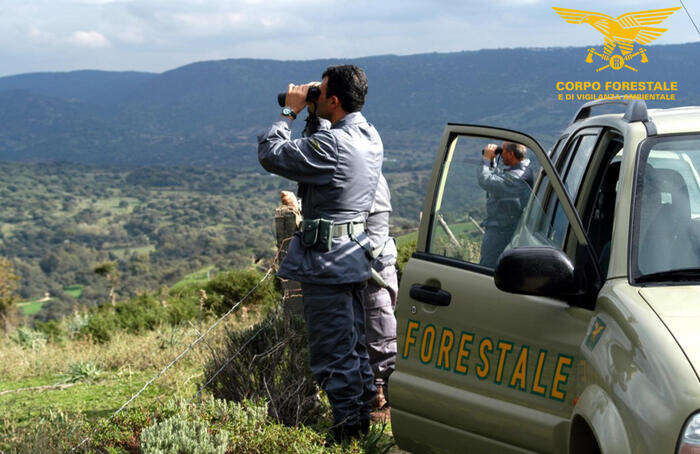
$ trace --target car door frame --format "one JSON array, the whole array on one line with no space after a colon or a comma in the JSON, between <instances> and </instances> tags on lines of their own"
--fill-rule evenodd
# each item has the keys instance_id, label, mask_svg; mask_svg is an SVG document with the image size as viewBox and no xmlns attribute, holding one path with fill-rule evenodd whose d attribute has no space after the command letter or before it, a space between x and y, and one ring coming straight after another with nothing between
<instances>
[{"instance_id":1,"label":"car door frame","mask_svg":"<svg viewBox=\"0 0 700 454\"><path fill-rule=\"evenodd\" d=\"M504 128L498 128L489 126L455 123L448 123L443 133L437 156L432 169L430 183L426 192L419 229L416 250L417 258L426 259L480 272L489 272L485 268L475 264L463 262L445 257L439 258L427 252L430 239L433 233L436 201L440 199L444 191L445 179L440 178L449 169L445 169L447 157L453 154L456 143L455 138L461 135L468 136L490 138L496 137L524 145L532 151L542 165L542 169L549 178L553 190L558 196L563 209L570 222L570 231L573 232L579 244L587 249L591 259L595 259L595 254L592 250L581 219L555 166L550 159L547 153L535 139L524 133ZM572 134L565 140L569 142L576 134ZM596 268L600 280L600 270Z\"/></svg>"},{"instance_id":2,"label":"car door frame","mask_svg":"<svg viewBox=\"0 0 700 454\"><path fill-rule=\"evenodd\" d=\"M557 146L563 139L564 143L552 163L573 207L578 205L581 187L585 182L601 140L607 128L597 125L589 125L577 129L562 136L557 143ZM573 200L566 185L566 183L574 159L584 136L596 136L595 142L580 181ZM552 196L557 194L551 186L546 188L543 195L542 206L549 210ZM571 229L566 230L560 246L564 251L570 250L571 242L578 238L571 239ZM552 227L558 212L557 206L562 204L558 199L551 208L552 212L548 211L549 223ZM598 268L599 283L601 287L604 277ZM584 225L586 240L590 246L590 240ZM583 226L583 221L577 209L578 220ZM592 248L588 247L594 258L596 253ZM533 192L539 192L541 181Z\"/></svg>"},{"instance_id":3,"label":"car door frame","mask_svg":"<svg viewBox=\"0 0 700 454\"><path fill-rule=\"evenodd\" d=\"M449 123L446 127L442 137L441 144L432 169L430 182L424 203L416 251L411 258L462 269L484 275L493 276L493 270L474 263L437 255L428 251L435 224L434 220L445 190L451 157L454 153L458 138L462 136L500 139L522 144L530 149L538 159L545 175L549 176L549 184L558 197L569 222L569 230L578 240L580 245L587 249L597 270L597 262L581 220L561 178L549 156L536 140L525 134L511 130L486 126ZM404 288L399 294L408 295L408 291ZM544 175L538 178L538 185L543 181ZM411 310L411 314L416 314L414 306ZM600 273L598 269L598 282L600 282ZM404 304L414 304L410 300ZM402 375L401 382L406 381ZM509 446L515 449L515 444ZM422 419L426 423L430 420ZM539 418L533 414L534 419Z\"/></svg>"}]
</instances>

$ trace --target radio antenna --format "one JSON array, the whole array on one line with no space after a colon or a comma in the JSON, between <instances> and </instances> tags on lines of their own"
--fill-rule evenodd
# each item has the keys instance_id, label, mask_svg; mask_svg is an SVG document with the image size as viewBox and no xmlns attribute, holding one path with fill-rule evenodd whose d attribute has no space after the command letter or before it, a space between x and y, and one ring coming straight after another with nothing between
<instances>
[{"instance_id":1,"label":"radio antenna","mask_svg":"<svg viewBox=\"0 0 700 454\"><path fill-rule=\"evenodd\" d=\"M688 16L691 22L695 28L699 36L700 36L700 30L690 14L683 1L684 0L679 0L684 10Z\"/></svg>"}]
</instances>

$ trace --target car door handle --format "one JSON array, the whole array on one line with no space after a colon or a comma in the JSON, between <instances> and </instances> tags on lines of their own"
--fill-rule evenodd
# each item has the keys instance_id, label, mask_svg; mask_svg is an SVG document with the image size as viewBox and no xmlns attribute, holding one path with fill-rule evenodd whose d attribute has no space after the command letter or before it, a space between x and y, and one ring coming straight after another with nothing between
<instances>
[{"instance_id":1,"label":"car door handle","mask_svg":"<svg viewBox=\"0 0 700 454\"><path fill-rule=\"evenodd\" d=\"M448 306L451 301L451 294L444 290L432 286L417 284L413 284L410 290L410 296L411 298L424 303L437 306Z\"/></svg>"}]
</instances>

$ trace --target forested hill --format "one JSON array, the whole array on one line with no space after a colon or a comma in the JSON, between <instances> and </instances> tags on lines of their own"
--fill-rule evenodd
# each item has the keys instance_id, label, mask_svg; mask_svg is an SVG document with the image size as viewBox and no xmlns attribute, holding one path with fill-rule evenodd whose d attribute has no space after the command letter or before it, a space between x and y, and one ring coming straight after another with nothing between
<instances>
[{"instance_id":1,"label":"forested hill","mask_svg":"<svg viewBox=\"0 0 700 454\"><path fill-rule=\"evenodd\" d=\"M636 65L640 72L607 70L596 75L594 65L585 64L587 48L510 49L397 56L388 55L353 59L330 59L306 61L285 61L238 59L194 63L159 74L131 72L81 71L65 73L26 74L0 78L0 159L22 161L63 161L94 164L231 166L258 169L252 147L256 131L272 119L277 109L274 95L290 82L300 83L318 79L325 66L350 62L365 68L371 85L365 112L382 134L388 154L402 152L402 166L423 166L428 164L445 122L489 123L524 130L547 143L565 124L579 103L557 102L555 96L556 80L599 80L609 78L636 80L676 80L679 86L677 105L700 104L700 43L678 45L654 46L648 50L649 63Z\"/></svg>"}]
</instances>

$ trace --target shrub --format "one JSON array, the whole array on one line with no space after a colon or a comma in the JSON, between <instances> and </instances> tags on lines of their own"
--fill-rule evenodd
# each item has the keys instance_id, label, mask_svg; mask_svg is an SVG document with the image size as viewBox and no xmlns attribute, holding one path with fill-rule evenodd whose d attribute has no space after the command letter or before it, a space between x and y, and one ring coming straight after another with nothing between
<instances>
[{"instance_id":1,"label":"shrub","mask_svg":"<svg viewBox=\"0 0 700 454\"><path fill-rule=\"evenodd\" d=\"M307 339L304 323L300 318L283 314L281 309L274 310L262 321L248 330L227 330L223 346L213 352L213 358L205 365L205 383L223 366L223 370L208 384L213 396L240 403L246 399L264 399L268 401L269 415L277 421L289 425L316 422L323 412L323 408L319 403L316 386L308 366L308 356Z\"/></svg>"},{"instance_id":2,"label":"shrub","mask_svg":"<svg viewBox=\"0 0 700 454\"><path fill-rule=\"evenodd\" d=\"M9 424L3 428L2 436L0 436L0 452L11 454L38 453L65 453L70 451L71 447L77 445L84 435L86 421L81 413L65 412L59 409L55 410L49 407L44 415L37 420L32 420L32 424L28 427L20 427Z\"/></svg>"},{"instance_id":3,"label":"shrub","mask_svg":"<svg viewBox=\"0 0 700 454\"><path fill-rule=\"evenodd\" d=\"M158 332L157 338L159 343L159 349L163 350L171 348L176 346L180 344L183 336L183 330L171 326L167 327L161 327Z\"/></svg>"},{"instance_id":4,"label":"shrub","mask_svg":"<svg viewBox=\"0 0 700 454\"><path fill-rule=\"evenodd\" d=\"M367 454L387 454L395 444L392 438L387 435L386 430L386 423L383 424L371 426L369 433L361 440L362 451Z\"/></svg>"},{"instance_id":5,"label":"shrub","mask_svg":"<svg viewBox=\"0 0 700 454\"><path fill-rule=\"evenodd\" d=\"M260 271L253 269L235 270L219 273L203 287L208 296L206 307L218 315L225 313L242 298L262 279L263 275ZM249 296L245 303L246 307L256 307L265 311L274 308L280 297L274 287L274 279L268 278L254 293Z\"/></svg>"},{"instance_id":6,"label":"shrub","mask_svg":"<svg viewBox=\"0 0 700 454\"><path fill-rule=\"evenodd\" d=\"M47 338L45 334L25 326L23 326L16 329L10 336L11 339L23 348L34 350L40 349L46 345Z\"/></svg>"},{"instance_id":7,"label":"shrub","mask_svg":"<svg viewBox=\"0 0 700 454\"><path fill-rule=\"evenodd\" d=\"M63 329L60 322L56 320L51 320L45 322L37 321L35 324L35 329L46 337L48 341L55 342L62 342L66 339L66 334Z\"/></svg>"},{"instance_id":8,"label":"shrub","mask_svg":"<svg viewBox=\"0 0 700 454\"><path fill-rule=\"evenodd\" d=\"M415 252L417 244L417 240L413 240L403 244L398 247L398 254L396 266L397 266L397 272L399 281L400 281L404 269L413 252Z\"/></svg>"},{"instance_id":9,"label":"shrub","mask_svg":"<svg viewBox=\"0 0 700 454\"><path fill-rule=\"evenodd\" d=\"M71 317L67 317L64 322L66 331L69 337L72 338L76 337L81 331L88 323L90 318L88 313L83 312L75 312Z\"/></svg>"},{"instance_id":10,"label":"shrub","mask_svg":"<svg viewBox=\"0 0 700 454\"><path fill-rule=\"evenodd\" d=\"M102 373L101 369L94 363L89 361L79 361L70 364L68 371L68 382L74 383L80 381L95 381Z\"/></svg>"},{"instance_id":11,"label":"shrub","mask_svg":"<svg viewBox=\"0 0 700 454\"><path fill-rule=\"evenodd\" d=\"M166 310L157 299L150 295L144 294L136 297L124 303L120 304L114 309L116 318L120 328L132 333L137 334L147 330L152 330L160 323L165 321L165 316Z\"/></svg>"},{"instance_id":12,"label":"shrub","mask_svg":"<svg viewBox=\"0 0 700 454\"><path fill-rule=\"evenodd\" d=\"M186 415L178 414L141 431L141 451L146 454L164 454L168 453L189 454L196 454L225 453L228 445L228 435L224 432L210 434L206 423L199 420L192 421L187 419Z\"/></svg>"},{"instance_id":13,"label":"shrub","mask_svg":"<svg viewBox=\"0 0 700 454\"><path fill-rule=\"evenodd\" d=\"M80 336L90 338L97 342L107 342L119 329L136 334L155 329L163 324L180 325L199 316L199 291L194 287L186 287L170 293L170 298L166 305L160 301L161 294L143 294L115 306L105 305L94 308L85 316L76 315L67 323L70 334L72 324ZM253 269L234 270L219 274L204 286L208 296L205 307L207 311L219 315L223 314L244 296L259 282L263 274ZM280 297L274 286L274 279L268 279L249 296L245 303L246 307L252 307L265 311L275 306Z\"/></svg>"},{"instance_id":14,"label":"shrub","mask_svg":"<svg viewBox=\"0 0 700 454\"><path fill-rule=\"evenodd\" d=\"M14 312L17 296L15 292L19 278L15 273L14 266L12 262L6 258L0 257L0 324L0 330L9 331L11 324L11 319Z\"/></svg>"},{"instance_id":15,"label":"shrub","mask_svg":"<svg viewBox=\"0 0 700 454\"><path fill-rule=\"evenodd\" d=\"M361 448L357 442L352 445L325 447L324 442L325 435L305 426L289 427L268 420L269 406L264 400L229 402L218 399L210 398L204 400L200 406L186 406L189 417L201 421L206 421L211 429L228 433L229 439L228 452L238 453L273 454L290 453L320 454L361 453ZM367 452L373 454L375 450Z\"/></svg>"},{"instance_id":16,"label":"shrub","mask_svg":"<svg viewBox=\"0 0 700 454\"><path fill-rule=\"evenodd\" d=\"M199 312L198 301L198 297L192 296L190 297L177 297L169 301L167 307L167 313L166 322L172 325L179 325L193 319L197 318Z\"/></svg>"},{"instance_id":17,"label":"shrub","mask_svg":"<svg viewBox=\"0 0 700 454\"><path fill-rule=\"evenodd\" d=\"M109 306L101 306L92 310L86 324L80 328L80 334L84 337L89 337L98 342L108 342L119 329L136 334L151 330L168 321L167 307L163 307L161 303L154 297L149 295L141 295L115 307Z\"/></svg>"},{"instance_id":18,"label":"shrub","mask_svg":"<svg viewBox=\"0 0 700 454\"><path fill-rule=\"evenodd\" d=\"M127 409L112 419L106 418L101 419L96 425L95 432L89 443L84 446L86 452L90 453L97 452L117 453L138 452L140 436L142 429L151 425L155 416L159 416L159 419L165 419L175 414L174 409L164 408L160 403L153 406L145 406L139 405Z\"/></svg>"},{"instance_id":19,"label":"shrub","mask_svg":"<svg viewBox=\"0 0 700 454\"><path fill-rule=\"evenodd\" d=\"M260 427L268 422L268 405L264 400L256 401L245 400L241 402L231 402L211 397L203 401L202 405L196 409L196 417L208 421L214 426L224 427L230 432L234 434L234 439L236 433L243 434L257 431Z\"/></svg>"},{"instance_id":20,"label":"shrub","mask_svg":"<svg viewBox=\"0 0 700 454\"><path fill-rule=\"evenodd\" d=\"M107 311L99 311L90 316L87 324L81 328L80 335L84 337L88 337L97 342L103 343L110 340L116 328L117 320L113 312Z\"/></svg>"}]
</instances>

